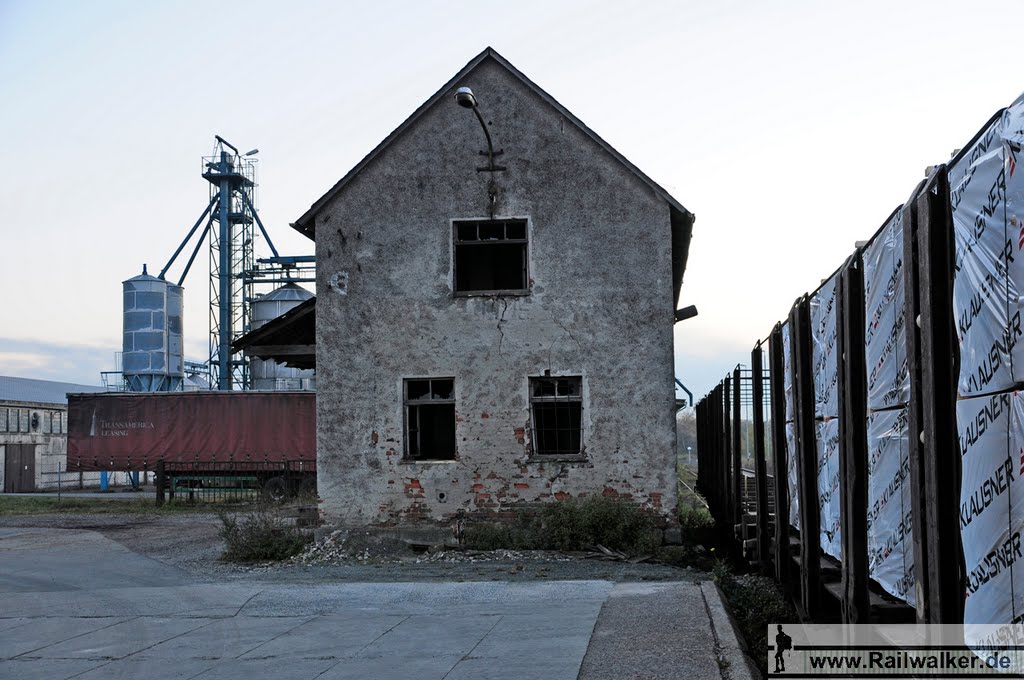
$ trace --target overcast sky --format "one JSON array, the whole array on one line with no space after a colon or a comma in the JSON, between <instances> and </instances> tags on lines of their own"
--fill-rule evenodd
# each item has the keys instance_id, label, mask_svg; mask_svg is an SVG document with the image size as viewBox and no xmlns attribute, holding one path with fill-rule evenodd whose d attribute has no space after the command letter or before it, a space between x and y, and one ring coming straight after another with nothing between
<instances>
[{"instance_id":1,"label":"overcast sky","mask_svg":"<svg viewBox=\"0 0 1024 680\"><path fill-rule=\"evenodd\" d=\"M200 164L219 133L244 150L259 147L259 211L281 253L310 254L314 245L287 226L470 59L490 44L697 215L681 305L697 304L700 316L676 326L676 375L700 396L737 362L748 363L750 350L803 292L813 289L908 196L928 165L945 161L995 112L1024 90L1019 26L1024 25L1024 1L828 2L483 2L69 2L0 0L0 282L4 309L0 329L0 374L96 384L121 344L121 281L139 273L144 262L158 272L208 201ZM207 261L201 256L186 282L186 355L206 359L208 330Z\"/></svg>"}]
</instances>

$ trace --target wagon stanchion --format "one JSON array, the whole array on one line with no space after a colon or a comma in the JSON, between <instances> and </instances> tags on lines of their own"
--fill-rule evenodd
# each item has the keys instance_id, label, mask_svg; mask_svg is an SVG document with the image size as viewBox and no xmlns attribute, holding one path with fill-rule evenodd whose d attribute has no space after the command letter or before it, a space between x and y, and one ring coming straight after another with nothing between
<instances>
[{"instance_id":1,"label":"wagon stanchion","mask_svg":"<svg viewBox=\"0 0 1024 680\"><path fill-rule=\"evenodd\" d=\"M788 467L788 443L786 434L785 383L785 372L784 346L781 324L777 324L770 335L769 346L769 374L771 382L771 424L775 494L775 516L773 557L775 569L775 576L787 595L791 598L792 590L789 577L791 556L790 549Z\"/></svg>"},{"instance_id":2,"label":"wagon stanchion","mask_svg":"<svg viewBox=\"0 0 1024 680\"><path fill-rule=\"evenodd\" d=\"M911 220L905 220L905 247L913 256L906 267L908 359L911 373L911 407L909 411L909 437L914 509L919 516L914 525L915 559L921 554L923 568L915 570L923 581L918 606L918 618L929 623L962 623L964 590L961 584L962 560L959 527L959 504L948 502L960 494L960 459L956 423L957 348L952 307L953 238L948 179L945 166L938 166L915 197Z\"/></svg>"},{"instance_id":3,"label":"wagon stanchion","mask_svg":"<svg viewBox=\"0 0 1024 680\"><path fill-rule=\"evenodd\" d=\"M739 555L743 556L745 550L743 544L745 519L743 487L742 460L742 431L741 427L742 415L742 376L738 366L733 372L731 379L732 397L731 401L732 413L731 428L732 426L731 443L732 443L730 488L732 540L736 543Z\"/></svg>"},{"instance_id":4,"label":"wagon stanchion","mask_svg":"<svg viewBox=\"0 0 1024 680\"><path fill-rule=\"evenodd\" d=\"M768 572L771 559L770 548L767 471L763 388L764 380L762 361L762 345L760 340L751 353L752 402L753 408L754 462L755 466L757 560L760 570L764 573Z\"/></svg>"},{"instance_id":5,"label":"wagon stanchion","mask_svg":"<svg viewBox=\"0 0 1024 680\"><path fill-rule=\"evenodd\" d=\"M815 400L809 298L803 295L798 301L791 312L790 321L795 378L794 385L796 410L794 415L797 445L797 467L800 521L800 602L804 615L812 619L818 618L821 612L820 597L821 578L820 515L818 490L817 441L815 414Z\"/></svg>"},{"instance_id":6,"label":"wagon stanchion","mask_svg":"<svg viewBox=\"0 0 1024 680\"><path fill-rule=\"evenodd\" d=\"M837 286L837 307L838 329L837 337L838 373L837 388L839 423L840 514L842 547L842 593L841 602L843 621L851 624L868 623L870 619L867 530L868 481L866 360L865 355L864 280L861 253L858 249L843 268Z\"/></svg>"}]
</instances>

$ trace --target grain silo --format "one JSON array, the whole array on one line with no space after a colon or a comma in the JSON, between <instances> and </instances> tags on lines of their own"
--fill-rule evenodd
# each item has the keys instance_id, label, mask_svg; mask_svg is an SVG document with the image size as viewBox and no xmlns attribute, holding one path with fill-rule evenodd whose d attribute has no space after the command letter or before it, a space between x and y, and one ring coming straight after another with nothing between
<instances>
[{"instance_id":1,"label":"grain silo","mask_svg":"<svg viewBox=\"0 0 1024 680\"><path fill-rule=\"evenodd\" d=\"M176 391L181 389L184 375L182 331L183 327L183 288L160 278L148 275L144 266L142 274L123 282L123 346L122 369L127 389L134 392Z\"/></svg>"}]
</instances>

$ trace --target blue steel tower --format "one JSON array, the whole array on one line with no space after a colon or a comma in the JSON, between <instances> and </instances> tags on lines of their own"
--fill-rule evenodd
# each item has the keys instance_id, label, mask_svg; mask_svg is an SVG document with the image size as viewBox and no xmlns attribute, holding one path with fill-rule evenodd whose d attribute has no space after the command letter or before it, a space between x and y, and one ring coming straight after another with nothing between
<instances>
[{"instance_id":1,"label":"blue steel tower","mask_svg":"<svg viewBox=\"0 0 1024 680\"><path fill-rule=\"evenodd\" d=\"M157 277L137 277L125 283L125 350L126 379L131 390L181 389L183 370L181 326L181 312L171 313L181 306L181 287L207 235L210 239L210 311L209 370L211 387L221 390L250 389L249 364L243 355L233 358L232 342L250 330L251 305L256 301L254 286L315 281L315 256L279 256L255 208L255 149L244 154L220 136L216 136L213 155L203 158L203 178L209 182L209 203ZM178 323L169 331L170 339L164 344L150 331L163 329L165 310L155 306L160 301L151 295L135 294L143 279L152 287L150 280L170 286L166 304L176 303L178 307L166 311L167 318ZM169 270L204 222L205 227L198 238L176 285L172 286L164 279ZM258 227L272 253L272 257L254 260L254 224ZM149 375L167 371L166 366L180 379L167 381ZM133 382L128 374L144 376Z\"/></svg>"},{"instance_id":2,"label":"blue steel tower","mask_svg":"<svg viewBox=\"0 0 1024 680\"><path fill-rule=\"evenodd\" d=\"M247 331L248 325L248 303L252 297L251 284L243 274L254 269L253 240L253 225L258 219L253 201L255 165L246 155L218 135L213 157L204 158L204 177L210 184L211 205L216 198L216 210L211 212L210 249L210 360L211 384L221 391L248 387L247 365L243 358L233 359L231 343Z\"/></svg>"}]
</instances>

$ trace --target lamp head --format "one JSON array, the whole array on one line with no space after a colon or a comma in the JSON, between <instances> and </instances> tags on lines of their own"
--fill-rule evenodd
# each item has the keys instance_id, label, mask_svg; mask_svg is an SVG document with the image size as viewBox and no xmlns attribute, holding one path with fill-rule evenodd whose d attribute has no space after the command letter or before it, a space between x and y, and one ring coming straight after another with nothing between
<instances>
[{"instance_id":1,"label":"lamp head","mask_svg":"<svg viewBox=\"0 0 1024 680\"><path fill-rule=\"evenodd\" d=\"M469 87L460 87L455 94L455 100L457 104L465 108L473 109L477 107L478 103L476 98L472 91Z\"/></svg>"}]
</instances>

